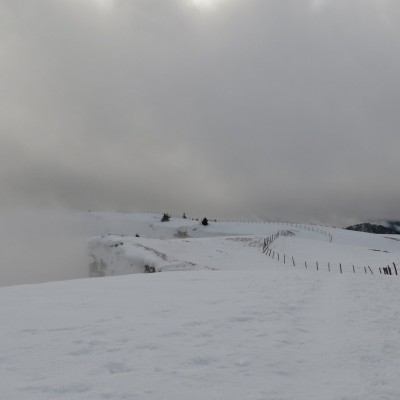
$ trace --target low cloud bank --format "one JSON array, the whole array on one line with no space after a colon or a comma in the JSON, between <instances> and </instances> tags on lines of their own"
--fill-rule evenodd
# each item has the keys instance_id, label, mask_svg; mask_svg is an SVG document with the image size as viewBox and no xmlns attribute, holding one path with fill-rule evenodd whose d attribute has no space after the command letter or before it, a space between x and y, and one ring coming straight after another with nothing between
<instances>
[{"instance_id":1,"label":"low cloud bank","mask_svg":"<svg viewBox=\"0 0 400 400\"><path fill-rule=\"evenodd\" d=\"M22 210L0 215L0 249L1 253L0 286L28 283L32 283L88 277L87 237L91 235L91 228L84 223L82 215L77 213L55 212L43 212Z\"/></svg>"}]
</instances>

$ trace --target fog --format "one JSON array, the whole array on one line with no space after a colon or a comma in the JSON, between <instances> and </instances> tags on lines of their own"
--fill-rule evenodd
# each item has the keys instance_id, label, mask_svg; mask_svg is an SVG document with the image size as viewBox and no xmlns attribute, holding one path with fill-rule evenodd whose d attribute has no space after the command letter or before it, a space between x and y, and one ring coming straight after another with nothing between
<instances>
[{"instance_id":1,"label":"fog","mask_svg":"<svg viewBox=\"0 0 400 400\"><path fill-rule=\"evenodd\" d=\"M52 211L46 212L19 210L12 213L0 215L0 252L1 256L0 265L0 286L28 283L32 283L88 277L87 239L90 235L90 228L79 214Z\"/></svg>"},{"instance_id":2,"label":"fog","mask_svg":"<svg viewBox=\"0 0 400 400\"><path fill-rule=\"evenodd\" d=\"M59 208L51 208L44 210L29 208L16 208L12 211L0 213L0 286L36 283L89 277L89 265L90 261L88 244L88 240L93 236L108 234L128 235L133 236L138 233L152 237L173 235L173 231L160 229L155 232L149 225L147 221L143 222L137 217L124 213L69 212Z\"/></svg>"},{"instance_id":3,"label":"fog","mask_svg":"<svg viewBox=\"0 0 400 400\"><path fill-rule=\"evenodd\" d=\"M182 0L34 0L0 0L0 157L2 161L0 210L34 206L43 208L60 207L70 210L122 210L130 211L163 210L200 216L261 218L342 225L368 220L399 217L400 187L398 183L400 130L400 15L398 1L386 0L222 0L208 1L209 7L202 7L200 1ZM36 252L51 235L50 231L26 252ZM30 257L20 255L22 264L28 263ZM54 254L54 264L64 262Z\"/></svg>"}]
</instances>

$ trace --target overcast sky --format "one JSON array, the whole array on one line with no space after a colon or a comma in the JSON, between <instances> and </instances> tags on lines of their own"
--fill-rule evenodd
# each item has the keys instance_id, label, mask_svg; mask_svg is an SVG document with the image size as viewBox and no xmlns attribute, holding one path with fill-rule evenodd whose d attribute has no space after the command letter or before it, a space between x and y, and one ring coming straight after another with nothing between
<instances>
[{"instance_id":1,"label":"overcast sky","mask_svg":"<svg viewBox=\"0 0 400 400\"><path fill-rule=\"evenodd\" d=\"M215 218L232 217L251 217L342 224L378 218L400 218L400 7L397 0L24 0L0 0L0 207L4 210L17 206L50 207L59 206L77 210L120 210L133 211L156 210Z\"/></svg>"}]
</instances>

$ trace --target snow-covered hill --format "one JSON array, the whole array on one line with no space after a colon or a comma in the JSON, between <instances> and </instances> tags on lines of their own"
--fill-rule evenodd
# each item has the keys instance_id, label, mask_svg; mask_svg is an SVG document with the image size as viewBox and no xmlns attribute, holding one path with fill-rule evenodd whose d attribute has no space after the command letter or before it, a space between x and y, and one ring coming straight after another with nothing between
<instances>
[{"instance_id":1,"label":"snow-covered hill","mask_svg":"<svg viewBox=\"0 0 400 400\"><path fill-rule=\"evenodd\" d=\"M400 396L400 383L397 370L400 360L399 339L400 323L398 306L400 302L399 277L379 274L379 267L399 262L400 247L399 236L382 236L323 227L265 223L232 223L212 222L205 228L196 221L173 219L167 223L159 222L159 215L102 214L87 213L79 216L79 232L94 235L90 240L91 262L103 260L105 275L141 272L144 265L153 265L159 273L116 276L0 288L0 375L2 379L2 400L128 399L155 400L161 399L302 400L397 400Z\"/></svg>"},{"instance_id":2,"label":"snow-covered hill","mask_svg":"<svg viewBox=\"0 0 400 400\"><path fill-rule=\"evenodd\" d=\"M313 269L320 271L378 274L389 265L394 275L400 262L400 235L374 235L331 228L287 223L226 222L212 222L206 227L195 221L175 217L168 222L160 222L161 215L143 214L130 216L130 229L136 232L134 237L125 235L105 234L92 238L89 243L92 276L109 276L144 272L146 266L154 268L157 272L176 270L211 269L221 270L232 269L262 269L274 267L282 264ZM269 251L265 249L264 240L278 235L268 247ZM102 220L110 219L110 215L96 214L92 217Z\"/></svg>"}]
</instances>

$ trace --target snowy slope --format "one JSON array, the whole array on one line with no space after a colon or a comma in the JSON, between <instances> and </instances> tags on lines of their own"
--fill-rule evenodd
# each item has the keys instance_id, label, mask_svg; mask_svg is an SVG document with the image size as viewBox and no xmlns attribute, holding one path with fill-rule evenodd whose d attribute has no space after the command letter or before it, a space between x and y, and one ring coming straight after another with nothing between
<instances>
[{"instance_id":1,"label":"snowy slope","mask_svg":"<svg viewBox=\"0 0 400 400\"><path fill-rule=\"evenodd\" d=\"M259 257L259 250L224 240L227 236L246 237L251 234L259 242L280 230L292 230L296 235L292 237L280 237L273 245L273 250L289 258L294 257L298 265L308 263L314 266L316 261L323 264L326 271L328 262L333 263L332 268L338 270L340 262L350 271L353 264L362 272L364 267L379 268L399 261L400 235L371 235L331 228L300 225L269 223L212 222L205 228L197 221L173 217L169 223L160 223L161 214L98 213L90 212L77 214L53 213L34 213L25 211L0 217L0 250L2 257L0 272L0 286L89 277L89 264L98 263L97 271L104 257L113 262L113 268L106 269L105 275L141 272L146 264L156 264L163 269L201 269L207 267L221 269L241 267L248 257L248 252L259 260L248 267L261 268L265 260ZM131 243L130 247L116 248L114 254L108 251L108 242L113 233L117 244L120 240ZM91 246L88 253L88 241L90 237L104 238L97 242L97 249L107 251L100 256ZM168 263L158 257L154 251L159 251L167 256ZM329 243L328 235L332 235L333 241ZM186 235L189 242L180 239ZM229 266L224 265L230 256ZM130 256L125 259L125 249ZM267 261L267 265L275 265L275 260L272 264ZM202 253L196 250L202 246ZM115 264L114 256L119 258ZM141 238L134 238L137 233Z\"/></svg>"},{"instance_id":2,"label":"snowy slope","mask_svg":"<svg viewBox=\"0 0 400 400\"><path fill-rule=\"evenodd\" d=\"M378 268L394 262L400 264L400 237L374 235L331 228L288 224L213 222L205 228L196 221L173 219L167 223L159 222L159 215L85 213L78 217L81 236L97 234L89 242L92 262L104 261L104 275L125 275L0 288L0 375L2 379L2 400L129 399L156 400L160 399L301 400L397 400L400 396L400 383L397 370L400 361L399 338L400 330L398 276L379 275ZM142 274L144 265L153 265L160 273ZM266 248L263 242L278 232L282 233ZM363 265L371 266L374 273L364 273ZM343 274L336 267L339 263L343 265ZM353 273L352 264L360 268ZM290 264L293 256L297 266Z\"/></svg>"},{"instance_id":3,"label":"snowy slope","mask_svg":"<svg viewBox=\"0 0 400 400\"><path fill-rule=\"evenodd\" d=\"M399 310L400 293L396 280L379 276L306 273L302 270L267 269L246 271L196 271L177 273L147 274L0 288L1 343L0 372L2 379L2 400L103 399L233 399L310 400L331 399L374 400L378 399L395 400L400 397L400 383L397 369L400 361L399 338Z\"/></svg>"},{"instance_id":4,"label":"snowy slope","mask_svg":"<svg viewBox=\"0 0 400 400\"><path fill-rule=\"evenodd\" d=\"M158 271L204 269L260 269L277 265L283 262L288 265L316 268L320 271L357 272L378 274L389 265L394 273L394 265L400 265L400 238L396 235L375 235L330 228L304 225L267 223L237 223L211 222L209 226L204 227L196 221L175 218L168 222L160 222L161 215L139 215L140 224L131 221L131 226L147 237L136 237L121 235L103 235L92 238L89 243L91 262L91 276L121 275L144 272L146 265L153 267ZM264 240L280 232L280 234L269 247L270 251L265 253ZM96 218L105 218L101 214Z\"/></svg>"}]
</instances>

